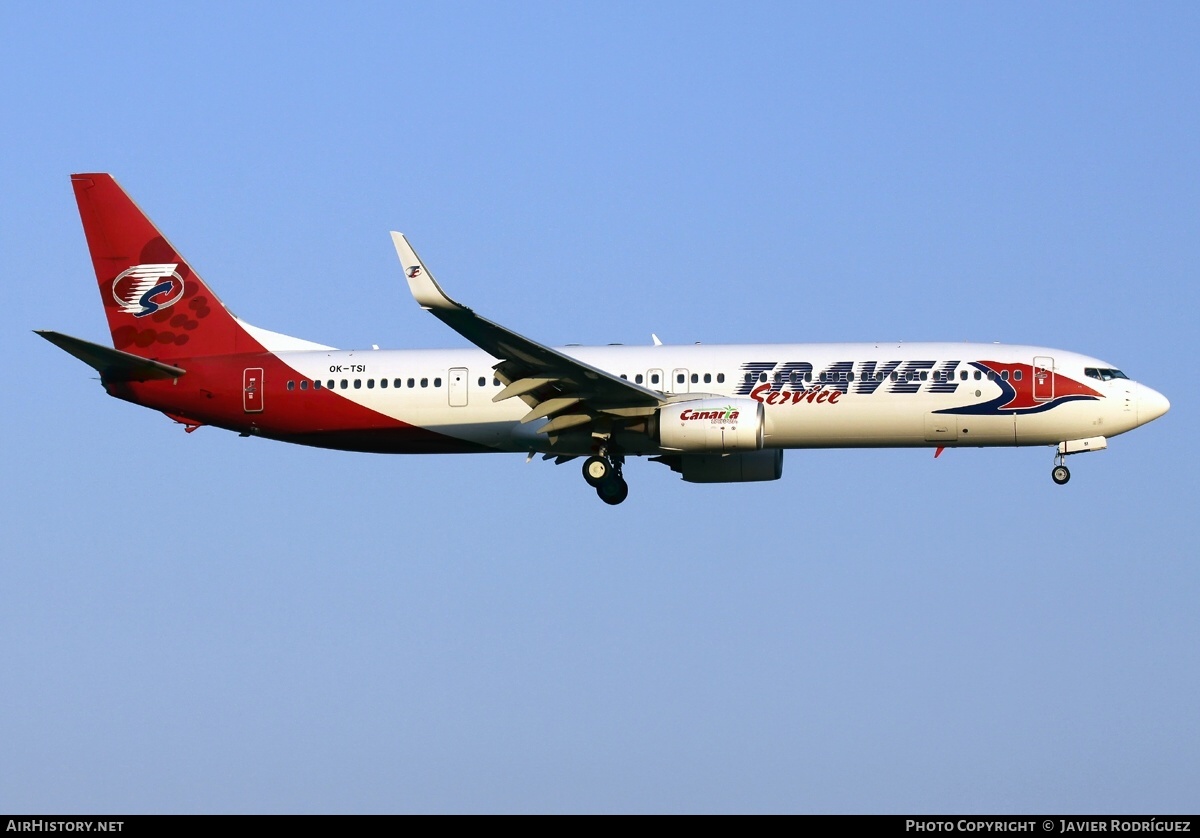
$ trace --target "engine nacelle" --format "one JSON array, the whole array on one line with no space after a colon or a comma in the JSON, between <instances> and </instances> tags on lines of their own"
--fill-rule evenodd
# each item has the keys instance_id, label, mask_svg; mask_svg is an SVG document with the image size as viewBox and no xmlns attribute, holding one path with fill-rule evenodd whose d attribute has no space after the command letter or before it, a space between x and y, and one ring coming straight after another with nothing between
<instances>
[{"instance_id":1,"label":"engine nacelle","mask_svg":"<svg viewBox=\"0 0 1200 838\"><path fill-rule=\"evenodd\" d=\"M709 454L681 455L677 467L671 466L681 474L684 481L695 483L724 483L766 481L779 479L782 475L783 449L769 449L758 451L723 455Z\"/></svg>"},{"instance_id":2,"label":"engine nacelle","mask_svg":"<svg viewBox=\"0 0 1200 838\"><path fill-rule=\"evenodd\" d=\"M751 399L706 399L669 404L660 409L658 417L658 443L665 449L682 452L719 452L750 451L762 449L764 434L764 408L762 403Z\"/></svg>"}]
</instances>

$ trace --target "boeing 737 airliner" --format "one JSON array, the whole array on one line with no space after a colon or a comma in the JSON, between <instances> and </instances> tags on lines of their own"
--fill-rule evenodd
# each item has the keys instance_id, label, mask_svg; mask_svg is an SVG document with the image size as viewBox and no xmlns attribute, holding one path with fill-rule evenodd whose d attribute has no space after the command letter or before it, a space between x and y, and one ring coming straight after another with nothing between
<instances>
[{"instance_id":1,"label":"boeing 737 airliner","mask_svg":"<svg viewBox=\"0 0 1200 838\"><path fill-rule=\"evenodd\" d=\"M859 343L703 346L548 347L491 322L446 295L401 233L391 236L415 301L478 348L443 350L341 350L253 327L232 314L109 174L77 174L72 182L115 349L48 330L37 333L97 370L108 394L164 413L191 431L207 424L251 436L336 449L385 453L517 452L565 462L583 457L583 478L608 505L622 503L629 491L622 473L626 456L650 456L696 484L780 479L784 448L899 447L1055 446L1053 481L1067 483L1066 455L1106 448L1108 439L1160 417L1170 408L1165 396L1131 380L1112 364L1073 352L1034 346L961 343Z\"/></svg>"}]
</instances>

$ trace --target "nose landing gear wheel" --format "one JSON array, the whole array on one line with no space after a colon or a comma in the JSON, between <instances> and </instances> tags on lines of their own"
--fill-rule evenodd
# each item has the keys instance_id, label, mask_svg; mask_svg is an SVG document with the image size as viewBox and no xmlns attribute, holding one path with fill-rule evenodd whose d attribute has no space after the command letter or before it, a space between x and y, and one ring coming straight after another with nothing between
<instances>
[{"instance_id":1,"label":"nose landing gear wheel","mask_svg":"<svg viewBox=\"0 0 1200 838\"><path fill-rule=\"evenodd\" d=\"M603 482L609 478L612 473L612 468L606 459L596 456L591 456L584 462L582 470L585 481L594 488L598 488Z\"/></svg>"},{"instance_id":2,"label":"nose landing gear wheel","mask_svg":"<svg viewBox=\"0 0 1200 838\"><path fill-rule=\"evenodd\" d=\"M1059 485L1064 485L1070 480L1070 473L1068 469L1065 465L1057 465L1052 470L1052 478L1055 483Z\"/></svg>"}]
</instances>

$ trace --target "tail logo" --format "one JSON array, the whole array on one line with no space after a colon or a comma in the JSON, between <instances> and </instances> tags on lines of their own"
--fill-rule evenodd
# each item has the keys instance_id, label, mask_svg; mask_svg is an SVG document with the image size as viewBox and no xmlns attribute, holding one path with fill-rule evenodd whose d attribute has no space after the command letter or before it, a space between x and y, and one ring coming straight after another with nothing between
<instances>
[{"instance_id":1,"label":"tail logo","mask_svg":"<svg viewBox=\"0 0 1200 838\"><path fill-rule=\"evenodd\" d=\"M184 283L177 270L177 263L144 264L133 267L119 274L112 283L112 296L125 312L141 318L179 302L184 292Z\"/></svg>"},{"instance_id":2,"label":"tail logo","mask_svg":"<svg viewBox=\"0 0 1200 838\"><path fill-rule=\"evenodd\" d=\"M410 278L415 278L420 275L421 271L421 267L419 265L408 268L407 275Z\"/></svg>"}]
</instances>

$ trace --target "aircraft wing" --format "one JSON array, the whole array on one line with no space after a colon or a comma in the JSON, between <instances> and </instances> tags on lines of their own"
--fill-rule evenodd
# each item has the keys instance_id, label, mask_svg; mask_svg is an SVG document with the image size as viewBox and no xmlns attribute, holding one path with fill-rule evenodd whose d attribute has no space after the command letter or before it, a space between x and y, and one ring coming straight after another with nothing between
<instances>
[{"instance_id":1,"label":"aircraft wing","mask_svg":"<svg viewBox=\"0 0 1200 838\"><path fill-rule=\"evenodd\" d=\"M663 394L638 385L532 340L484 318L446 295L402 234L392 231L393 241L413 295L418 303L472 343L501 361L494 366L495 374L505 386L492 401L519 397L532 409L521 421L529 422L544 418L551 419L539 432L552 436L571 428L609 432L613 424L648 416L667 401Z\"/></svg>"}]
</instances>

